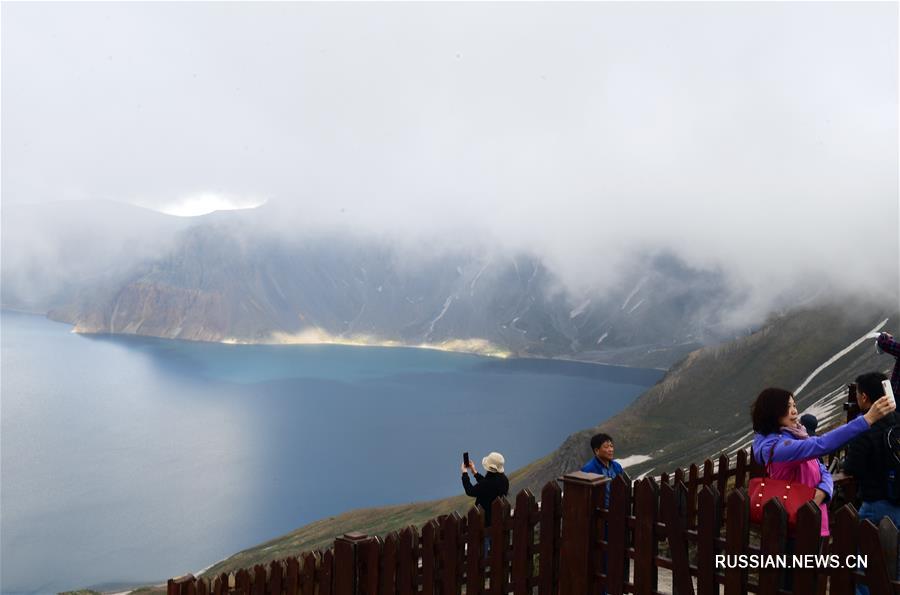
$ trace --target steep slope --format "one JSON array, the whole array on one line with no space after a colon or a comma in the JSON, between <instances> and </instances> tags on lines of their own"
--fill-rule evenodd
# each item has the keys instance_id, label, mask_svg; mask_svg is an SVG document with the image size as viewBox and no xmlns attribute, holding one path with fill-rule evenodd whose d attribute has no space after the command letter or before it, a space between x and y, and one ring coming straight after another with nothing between
<instances>
[{"instance_id":1,"label":"steep slope","mask_svg":"<svg viewBox=\"0 0 900 595\"><path fill-rule=\"evenodd\" d=\"M617 440L617 459L639 454L650 456L649 460L627 466L632 478L647 472L659 473L747 445L750 438L749 407L757 392L767 386L783 386L794 390L806 384L796 397L802 410L811 407L824 423L840 420L847 383L864 371L891 369L893 358L875 353L873 340L859 340L875 328L896 329L900 316L898 309L860 302L803 309L774 316L757 332L738 340L693 352L624 412L597 426L572 435L556 451L510 475L512 493L527 487L537 494L543 484L581 466L590 456L588 438L596 431L609 431ZM353 511L308 525L284 536L238 554L214 566L209 573L231 570L304 550L327 546L335 536L352 529L378 535L411 524L419 524L434 516L455 510L463 512L471 505L471 499L459 496L436 501ZM816 370L843 351L845 353L811 377Z\"/></svg>"},{"instance_id":2,"label":"steep slope","mask_svg":"<svg viewBox=\"0 0 900 595\"><path fill-rule=\"evenodd\" d=\"M545 480L561 469L572 468L589 456L588 437L598 431L608 432L617 439L618 456L643 455L651 458L630 468L629 472L636 475L651 471L659 472L699 461L723 451L730 452L749 443L749 407L756 395L767 386L779 386L795 391L821 365L871 331L881 327L888 328L899 320L897 309L862 303L846 303L800 310L772 317L760 330L747 337L718 346L696 351L680 362L656 385L636 400L627 410L599 425L570 436L542 468L533 471L537 481ZM853 380L861 372L873 370L889 370L893 359L876 354L873 341L863 341L814 377L797 396L798 407L803 411ZM832 398L832 407L839 404Z\"/></svg>"}]
</instances>

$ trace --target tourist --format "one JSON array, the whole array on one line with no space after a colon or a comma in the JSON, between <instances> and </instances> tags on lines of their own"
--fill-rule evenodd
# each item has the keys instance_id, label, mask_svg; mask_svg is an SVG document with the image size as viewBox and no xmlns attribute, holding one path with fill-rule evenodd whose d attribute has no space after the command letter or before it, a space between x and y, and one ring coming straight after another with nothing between
<instances>
[{"instance_id":1,"label":"tourist","mask_svg":"<svg viewBox=\"0 0 900 595\"><path fill-rule=\"evenodd\" d=\"M816 416L812 414L808 413L803 415L799 418L800 423L806 430L809 436L815 436L818 424L818 420Z\"/></svg>"},{"instance_id":2,"label":"tourist","mask_svg":"<svg viewBox=\"0 0 900 595\"><path fill-rule=\"evenodd\" d=\"M614 443L612 437L605 433L598 433L591 437L590 445L594 455L592 459L581 468L582 472L599 474L610 479L605 485L604 506L608 511L610 500L610 481L624 472L622 466L614 460ZM604 552L601 563L601 572L605 575L607 571L607 556ZM608 540L608 522L604 522L603 539ZM606 591L602 589L598 595L606 595Z\"/></svg>"},{"instance_id":3,"label":"tourist","mask_svg":"<svg viewBox=\"0 0 900 595\"><path fill-rule=\"evenodd\" d=\"M849 443L844 463L844 471L856 479L859 499L863 502L859 512L859 519L870 519L876 524L886 515L900 528L900 493L891 494L887 480L889 469L888 456L884 439L886 431L900 423L900 419L895 412L877 421L870 429L854 439ZM888 379L883 373L871 372L857 377L857 402L862 412L867 412L884 393L882 381Z\"/></svg>"},{"instance_id":4,"label":"tourist","mask_svg":"<svg viewBox=\"0 0 900 595\"><path fill-rule=\"evenodd\" d=\"M893 390L896 395L900 394L900 342L896 341L890 333L883 332L878 335L876 340L876 344L879 351L894 356L896 360L890 379Z\"/></svg>"},{"instance_id":5,"label":"tourist","mask_svg":"<svg viewBox=\"0 0 900 595\"><path fill-rule=\"evenodd\" d=\"M813 501L821 510L820 535L824 538L829 535L828 513L826 503L832 496L833 482L830 472L818 458L841 447L847 442L865 432L876 422L895 409L894 404L885 397L878 400L867 412L848 423L819 436L810 436L799 422L799 416L792 392L778 388L767 388L759 394L751 409L753 429L756 433L752 445L753 458L766 467L769 478L799 483L815 489ZM783 576L782 587L788 590L792 589L792 573L786 570ZM785 543L785 553L790 555L794 553L795 540L790 536Z\"/></svg>"},{"instance_id":6,"label":"tourist","mask_svg":"<svg viewBox=\"0 0 900 595\"><path fill-rule=\"evenodd\" d=\"M492 503L499 497L508 495L509 485L508 479L504 472L505 459L500 453L492 452L482 459L482 466L486 475L482 475L476 471L474 463L470 461L468 467L462 464L462 481L465 492L468 496L475 498L475 504L483 510L485 530L492 525ZM489 531L485 531L484 556L488 555L491 545L491 539ZM471 469L477 484L472 485L468 473Z\"/></svg>"},{"instance_id":7,"label":"tourist","mask_svg":"<svg viewBox=\"0 0 900 595\"><path fill-rule=\"evenodd\" d=\"M884 516L890 518L896 526L900 527L900 491L896 486L900 485L900 478L892 477L897 474L896 466L889 463L893 459L885 440L885 434L900 423L900 416L893 412L873 424L870 429L854 439L849 443L844 463L844 471L856 479L858 495L862 503L858 515L859 521L868 520L877 525ZM861 411L868 412L876 401L885 394L882 383L888 377L878 371L857 376L857 402ZM869 589L863 585L858 585L856 590L859 595L867 595Z\"/></svg>"},{"instance_id":8,"label":"tourist","mask_svg":"<svg viewBox=\"0 0 900 595\"><path fill-rule=\"evenodd\" d=\"M582 472L599 474L608 478L611 480L623 473L623 468L618 462L614 460L614 443L612 437L605 433L598 433L591 438L590 444L594 457L581 468ZM610 494L609 484L607 482L605 496L605 505L608 510Z\"/></svg>"},{"instance_id":9,"label":"tourist","mask_svg":"<svg viewBox=\"0 0 900 595\"><path fill-rule=\"evenodd\" d=\"M894 404L885 397L878 399L867 412L850 422L820 436L809 436L806 430L798 421L799 416L793 396L789 391L778 388L767 388L760 393L752 407L753 430L756 434L752 446L753 457L761 464L767 466L768 476L777 479L797 482L815 488L814 502L821 510L821 536L829 535L826 502L831 498L833 487L832 476L818 458L841 447L846 443L868 430L874 423L895 410Z\"/></svg>"}]
</instances>

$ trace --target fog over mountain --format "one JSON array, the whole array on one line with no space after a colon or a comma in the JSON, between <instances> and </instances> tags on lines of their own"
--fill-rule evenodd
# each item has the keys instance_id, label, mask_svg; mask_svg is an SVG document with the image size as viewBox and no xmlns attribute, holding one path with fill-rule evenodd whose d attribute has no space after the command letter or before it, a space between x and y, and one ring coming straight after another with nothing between
<instances>
[{"instance_id":1,"label":"fog over mountain","mask_svg":"<svg viewBox=\"0 0 900 595\"><path fill-rule=\"evenodd\" d=\"M735 324L735 314L745 310L750 293L724 270L694 268L672 251L633 252L618 256L625 264L613 282L576 291L538 253L511 249L474 236L455 244L450 236L433 237L430 243L362 233L340 233L334 229L305 230L290 236L271 232L269 221L280 213L267 205L251 211L220 212L187 220L113 202L70 202L10 208L4 220L3 251L16 256L5 263L2 276L4 306L48 313L51 318L71 323L77 332L136 334L187 340L279 343L336 342L372 344L428 345L457 350L526 356L563 357L665 368L699 346L746 334L752 328ZM820 302L827 294L826 279L810 277L770 306ZM61 228L48 211L65 214L70 227ZM115 225L103 215L113 211ZM45 238L39 245L31 237Z\"/></svg>"},{"instance_id":2,"label":"fog over mountain","mask_svg":"<svg viewBox=\"0 0 900 595\"><path fill-rule=\"evenodd\" d=\"M675 343L742 331L781 306L867 289L896 304L898 293L897 9L893 3L396 3L71 3L2 5L2 144L3 304L56 312L98 330L110 329L107 307L122 292L132 297L130 322L168 337L179 325L136 313L153 302L141 288L195 284L219 261L230 284L221 317L253 294L265 316L194 328L195 338L254 337L263 332L301 332L297 307L315 291L333 311L307 306L328 333L378 333L405 341L437 341L481 329L509 349L535 353L543 335L558 354L591 349L613 318L635 303L625 299L644 278L646 318L621 326L621 346L654 329ZM514 339L515 299L533 299L544 321L528 346ZM424 298L419 312L396 312L396 303L372 294L380 284L354 280L360 269L392 279L395 300ZM185 213L262 204L258 209L184 219L154 212ZM479 283L496 291L476 299L464 289L486 265ZM318 286L328 276L355 289L327 294ZM259 300L261 270L278 286Z\"/></svg>"}]
</instances>

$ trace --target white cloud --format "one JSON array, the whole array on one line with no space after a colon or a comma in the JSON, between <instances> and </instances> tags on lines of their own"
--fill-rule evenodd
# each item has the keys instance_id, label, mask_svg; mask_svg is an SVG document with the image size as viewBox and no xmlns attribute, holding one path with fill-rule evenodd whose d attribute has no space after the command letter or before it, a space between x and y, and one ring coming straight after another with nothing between
<instances>
[{"instance_id":1,"label":"white cloud","mask_svg":"<svg viewBox=\"0 0 900 595\"><path fill-rule=\"evenodd\" d=\"M898 278L898 7L897 3L773 2L590 3L6 3L3 7L3 202L32 202L81 196L134 202L153 195L152 207L172 213L173 197L191 197L193 188L215 188L217 197L269 197L287 231L324 227L430 238L445 233L534 249L572 283L608 282L630 250L672 249L696 266L724 268L750 286L757 301L809 274L828 276L846 288L870 285L873 278ZM240 208L248 203L205 199L185 213L196 214L211 208Z\"/></svg>"}]
</instances>

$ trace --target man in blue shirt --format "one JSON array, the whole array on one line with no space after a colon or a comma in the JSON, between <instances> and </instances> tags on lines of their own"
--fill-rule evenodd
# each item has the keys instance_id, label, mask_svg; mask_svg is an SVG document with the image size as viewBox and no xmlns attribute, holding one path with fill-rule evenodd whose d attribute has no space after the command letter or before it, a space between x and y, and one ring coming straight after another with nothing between
<instances>
[{"instance_id":1,"label":"man in blue shirt","mask_svg":"<svg viewBox=\"0 0 900 595\"><path fill-rule=\"evenodd\" d=\"M598 433L592 437L590 442L594 457L582 467L581 471L583 472L599 474L612 479L621 474L624 470L619 463L613 460L614 452L614 444L611 436L605 433ZM606 508L608 508L610 495L609 484L606 487L605 502Z\"/></svg>"},{"instance_id":2,"label":"man in blue shirt","mask_svg":"<svg viewBox=\"0 0 900 595\"><path fill-rule=\"evenodd\" d=\"M612 479L623 473L623 468L619 463L613 460L614 454L614 444L611 436L605 433L598 433L592 437L590 442L594 457L581 468L582 472L598 474ZM605 508L609 510L610 492L610 486L608 482L605 487ZM606 575L607 569L607 557L604 553L602 561L601 571ZM608 526L605 522L603 536L604 540L608 540ZM606 591L602 590L599 595L606 595Z\"/></svg>"}]
</instances>

